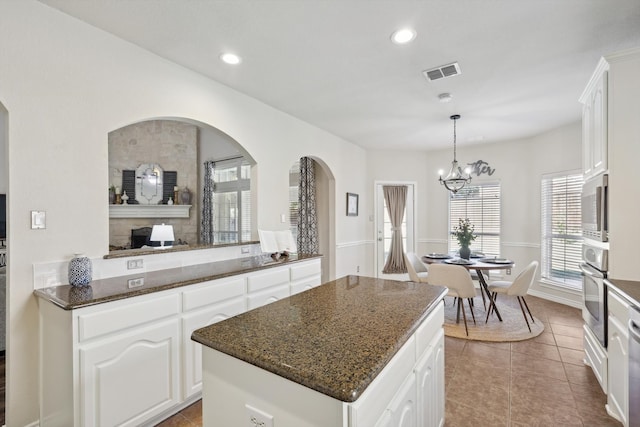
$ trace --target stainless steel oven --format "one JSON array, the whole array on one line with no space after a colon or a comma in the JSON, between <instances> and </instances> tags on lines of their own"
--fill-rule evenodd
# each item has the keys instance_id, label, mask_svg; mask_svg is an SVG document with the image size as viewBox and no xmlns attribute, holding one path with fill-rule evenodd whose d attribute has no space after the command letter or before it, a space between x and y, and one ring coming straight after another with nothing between
<instances>
[{"instance_id":1,"label":"stainless steel oven","mask_svg":"<svg viewBox=\"0 0 640 427\"><path fill-rule=\"evenodd\" d=\"M607 291L604 280L607 276L608 262L608 250L586 244L584 244L582 250L582 254L583 261L580 265L583 278L583 317L587 325L605 349L607 346Z\"/></svg>"}]
</instances>

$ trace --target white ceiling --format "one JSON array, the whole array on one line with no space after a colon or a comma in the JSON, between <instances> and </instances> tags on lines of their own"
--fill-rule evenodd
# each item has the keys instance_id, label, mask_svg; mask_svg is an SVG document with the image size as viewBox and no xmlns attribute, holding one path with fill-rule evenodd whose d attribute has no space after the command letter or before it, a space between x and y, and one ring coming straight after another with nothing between
<instances>
[{"instance_id":1,"label":"white ceiling","mask_svg":"<svg viewBox=\"0 0 640 427\"><path fill-rule=\"evenodd\" d=\"M601 55L640 46L640 0L229 0L42 0L40 1L275 107L368 149L424 150L449 146L452 141L451 113L463 116L457 123L459 145L512 140L532 136L580 120L579 97ZM459 63L463 74L434 82L427 82L421 71L455 61ZM417 30L417 37L410 45L398 46L390 43L391 32L406 25ZM226 50L242 56L242 64L233 67L223 63L217 57ZM454 101L443 105L436 95L450 91Z\"/></svg>"}]
</instances>

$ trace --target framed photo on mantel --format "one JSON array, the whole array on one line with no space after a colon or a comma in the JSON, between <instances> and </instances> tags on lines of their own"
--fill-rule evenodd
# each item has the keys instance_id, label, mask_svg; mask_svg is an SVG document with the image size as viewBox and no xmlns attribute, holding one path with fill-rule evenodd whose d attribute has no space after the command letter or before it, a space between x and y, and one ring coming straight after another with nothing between
<instances>
[{"instance_id":1,"label":"framed photo on mantel","mask_svg":"<svg viewBox=\"0 0 640 427\"><path fill-rule=\"evenodd\" d=\"M358 201L359 197L358 194L352 193L347 193L346 196L346 215L349 216L358 216Z\"/></svg>"}]
</instances>

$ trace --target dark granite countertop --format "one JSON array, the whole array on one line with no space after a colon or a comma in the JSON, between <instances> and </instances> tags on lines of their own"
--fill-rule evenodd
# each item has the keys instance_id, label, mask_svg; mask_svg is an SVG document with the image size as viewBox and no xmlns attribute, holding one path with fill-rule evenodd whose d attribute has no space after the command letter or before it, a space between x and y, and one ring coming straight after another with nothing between
<instances>
[{"instance_id":1,"label":"dark granite countertop","mask_svg":"<svg viewBox=\"0 0 640 427\"><path fill-rule=\"evenodd\" d=\"M195 331L192 335L193 340L324 394L345 402L355 401L382 370L446 293L446 288L420 283L395 281L356 276L348 276Z\"/></svg>"},{"instance_id":2,"label":"dark granite countertop","mask_svg":"<svg viewBox=\"0 0 640 427\"><path fill-rule=\"evenodd\" d=\"M279 266L320 257L322 255L292 255L275 261L261 256L240 258L188 266L134 274L92 281L88 286L76 287L69 285L61 285L35 290L34 294L53 303L66 310L74 309L179 287L240 274ZM130 281L142 279L143 286Z\"/></svg>"},{"instance_id":3,"label":"dark granite countertop","mask_svg":"<svg viewBox=\"0 0 640 427\"><path fill-rule=\"evenodd\" d=\"M640 281L634 281L622 280L611 278L607 278L609 279L605 279L605 283L617 293L623 297L628 300L631 305L640 310Z\"/></svg>"}]
</instances>

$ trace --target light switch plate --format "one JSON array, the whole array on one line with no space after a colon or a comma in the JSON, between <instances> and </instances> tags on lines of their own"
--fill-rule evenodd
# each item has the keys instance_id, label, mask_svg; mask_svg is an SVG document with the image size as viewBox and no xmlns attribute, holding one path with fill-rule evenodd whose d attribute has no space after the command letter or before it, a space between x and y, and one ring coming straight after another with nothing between
<instances>
[{"instance_id":1,"label":"light switch plate","mask_svg":"<svg viewBox=\"0 0 640 427\"><path fill-rule=\"evenodd\" d=\"M31 211L31 229L45 229L46 227L46 212L44 211Z\"/></svg>"}]
</instances>

